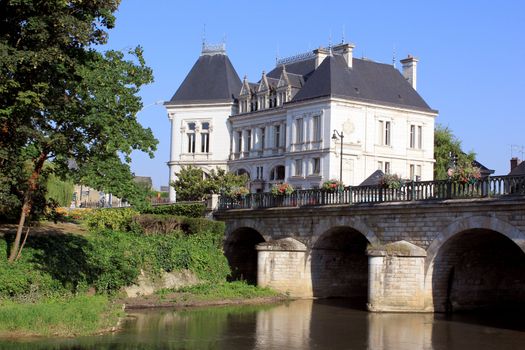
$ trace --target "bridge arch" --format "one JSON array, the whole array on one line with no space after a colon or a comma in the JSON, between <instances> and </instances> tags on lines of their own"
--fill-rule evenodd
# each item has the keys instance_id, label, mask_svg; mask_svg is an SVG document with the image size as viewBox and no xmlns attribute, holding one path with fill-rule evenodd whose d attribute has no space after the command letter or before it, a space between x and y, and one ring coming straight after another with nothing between
<instances>
[{"instance_id":1,"label":"bridge arch","mask_svg":"<svg viewBox=\"0 0 525 350\"><path fill-rule=\"evenodd\" d=\"M230 266L231 272L230 280L245 280L248 284L257 285L257 252L256 248L257 244L261 243L266 241L264 236L257 230L249 226L239 226L228 233L224 242L224 252Z\"/></svg>"},{"instance_id":2,"label":"bridge arch","mask_svg":"<svg viewBox=\"0 0 525 350\"><path fill-rule=\"evenodd\" d=\"M525 287L525 234L515 227L493 216L473 216L457 220L446 227L440 235L433 240L427 251L425 287L434 311L454 311L493 307L525 305L525 295L522 291Z\"/></svg>"},{"instance_id":3,"label":"bridge arch","mask_svg":"<svg viewBox=\"0 0 525 350\"><path fill-rule=\"evenodd\" d=\"M368 258L366 254L367 246L370 242L369 238L361 231L352 226L344 225L336 225L329 228L324 232L316 237L316 239L312 246L310 257L310 261L312 281L312 292L314 297L340 297L351 298L363 306L366 301L368 289Z\"/></svg>"},{"instance_id":4,"label":"bridge arch","mask_svg":"<svg viewBox=\"0 0 525 350\"><path fill-rule=\"evenodd\" d=\"M338 216L336 217L327 217L327 219L321 221L315 228L312 241L312 245L314 246L317 240L326 233L332 229L338 227L347 227L351 228L356 231L360 232L367 240L371 244L378 244L381 242L377 237L372 229L371 229L364 223L361 220L349 217L344 217Z\"/></svg>"}]
</instances>

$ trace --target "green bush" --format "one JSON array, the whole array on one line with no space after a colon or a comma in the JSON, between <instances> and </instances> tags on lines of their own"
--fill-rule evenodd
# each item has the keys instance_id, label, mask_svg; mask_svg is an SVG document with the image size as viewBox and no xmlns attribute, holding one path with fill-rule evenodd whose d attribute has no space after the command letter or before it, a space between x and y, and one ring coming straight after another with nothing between
<instances>
[{"instance_id":1,"label":"green bush","mask_svg":"<svg viewBox=\"0 0 525 350\"><path fill-rule=\"evenodd\" d=\"M221 236L221 240L225 230L225 225L223 222L215 221L203 218L195 218L158 214L141 214L133 218L134 226L140 227L142 232L146 234L169 234L175 231L182 231L186 234L200 234L198 233L209 231Z\"/></svg>"},{"instance_id":2,"label":"green bush","mask_svg":"<svg viewBox=\"0 0 525 350\"><path fill-rule=\"evenodd\" d=\"M203 217L206 209L205 203L176 203L176 204L156 206L144 209L140 212L143 214L158 214L169 215L182 216L196 218Z\"/></svg>"},{"instance_id":3,"label":"green bush","mask_svg":"<svg viewBox=\"0 0 525 350\"><path fill-rule=\"evenodd\" d=\"M139 275L144 259L145 244L135 234L109 230L92 235L89 240L89 244L84 249L84 254L86 255L87 279L88 284L94 286L98 293L113 293L125 286L132 284Z\"/></svg>"},{"instance_id":4,"label":"green bush","mask_svg":"<svg viewBox=\"0 0 525 350\"><path fill-rule=\"evenodd\" d=\"M131 208L104 208L95 210L85 216L84 221L88 228L97 231L108 229L119 231L127 231L131 229L132 218L140 213Z\"/></svg>"}]
</instances>

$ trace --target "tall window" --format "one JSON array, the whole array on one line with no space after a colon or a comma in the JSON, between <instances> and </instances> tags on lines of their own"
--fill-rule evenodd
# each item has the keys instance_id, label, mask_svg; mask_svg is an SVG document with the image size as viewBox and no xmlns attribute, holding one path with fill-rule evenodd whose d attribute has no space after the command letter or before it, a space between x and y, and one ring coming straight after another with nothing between
<instances>
[{"instance_id":1,"label":"tall window","mask_svg":"<svg viewBox=\"0 0 525 350\"><path fill-rule=\"evenodd\" d=\"M256 179L263 179L263 167L261 166L257 166L256 168L256 172L257 174Z\"/></svg>"},{"instance_id":2,"label":"tall window","mask_svg":"<svg viewBox=\"0 0 525 350\"><path fill-rule=\"evenodd\" d=\"M312 120L313 124L313 140L314 142L321 141L321 121L320 116L314 116Z\"/></svg>"},{"instance_id":3,"label":"tall window","mask_svg":"<svg viewBox=\"0 0 525 350\"><path fill-rule=\"evenodd\" d=\"M296 120L295 126L296 132L296 138L295 143L302 143L303 141L304 134L303 125L303 118L299 118L297 119Z\"/></svg>"},{"instance_id":4,"label":"tall window","mask_svg":"<svg viewBox=\"0 0 525 350\"><path fill-rule=\"evenodd\" d=\"M317 158L312 158L312 174L315 175L319 175L320 173L320 158L316 157Z\"/></svg>"},{"instance_id":5,"label":"tall window","mask_svg":"<svg viewBox=\"0 0 525 350\"><path fill-rule=\"evenodd\" d=\"M274 128L274 144L275 148L279 148L280 146L280 139L281 129L280 125L275 125Z\"/></svg>"},{"instance_id":6,"label":"tall window","mask_svg":"<svg viewBox=\"0 0 525 350\"><path fill-rule=\"evenodd\" d=\"M379 122L378 120L378 129L379 133L378 134L379 144L387 146L390 146L391 142L391 122L389 121L384 121L380 120Z\"/></svg>"},{"instance_id":7,"label":"tall window","mask_svg":"<svg viewBox=\"0 0 525 350\"><path fill-rule=\"evenodd\" d=\"M409 176L411 180L414 180L415 178L415 166L414 164L410 164L409 169Z\"/></svg>"},{"instance_id":8,"label":"tall window","mask_svg":"<svg viewBox=\"0 0 525 350\"><path fill-rule=\"evenodd\" d=\"M410 136L409 134L410 140L410 148L415 148L416 142L416 126L414 125L410 125ZM413 165L411 165L411 170L413 170Z\"/></svg>"},{"instance_id":9,"label":"tall window","mask_svg":"<svg viewBox=\"0 0 525 350\"><path fill-rule=\"evenodd\" d=\"M265 132L266 128L264 127L262 127L261 130L261 149L265 149Z\"/></svg>"},{"instance_id":10,"label":"tall window","mask_svg":"<svg viewBox=\"0 0 525 350\"><path fill-rule=\"evenodd\" d=\"M187 132L188 146L188 153L195 153L195 123L192 122L187 124L188 128Z\"/></svg>"},{"instance_id":11,"label":"tall window","mask_svg":"<svg viewBox=\"0 0 525 350\"><path fill-rule=\"evenodd\" d=\"M417 148L420 149L422 148L422 126L418 126L417 128L418 132L417 139Z\"/></svg>"},{"instance_id":12,"label":"tall window","mask_svg":"<svg viewBox=\"0 0 525 350\"><path fill-rule=\"evenodd\" d=\"M296 159L295 162L295 176L302 176L303 171L302 166L303 162L302 159Z\"/></svg>"},{"instance_id":13,"label":"tall window","mask_svg":"<svg viewBox=\"0 0 525 350\"><path fill-rule=\"evenodd\" d=\"M422 126L410 125L410 135L409 133L410 141L410 148L421 149L422 147Z\"/></svg>"},{"instance_id":14,"label":"tall window","mask_svg":"<svg viewBox=\"0 0 525 350\"><path fill-rule=\"evenodd\" d=\"M384 165L384 173L386 174L390 174L391 172L391 163L389 162L385 162Z\"/></svg>"},{"instance_id":15,"label":"tall window","mask_svg":"<svg viewBox=\"0 0 525 350\"><path fill-rule=\"evenodd\" d=\"M236 152L239 153L242 151L242 131L238 131L237 134L237 143Z\"/></svg>"},{"instance_id":16,"label":"tall window","mask_svg":"<svg viewBox=\"0 0 525 350\"><path fill-rule=\"evenodd\" d=\"M201 152L204 153L209 153L209 126L210 126L208 122L203 122L201 125Z\"/></svg>"},{"instance_id":17,"label":"tall window","mask_svg":"<svg viewBox=\"0 0 525 350\"><path fill-rule=\"evenodd\" d=\"M247 136L246 151L248 152L252 151L251 150L252 133L251 130L247 130Z\"/></svg>"}]
</instances>

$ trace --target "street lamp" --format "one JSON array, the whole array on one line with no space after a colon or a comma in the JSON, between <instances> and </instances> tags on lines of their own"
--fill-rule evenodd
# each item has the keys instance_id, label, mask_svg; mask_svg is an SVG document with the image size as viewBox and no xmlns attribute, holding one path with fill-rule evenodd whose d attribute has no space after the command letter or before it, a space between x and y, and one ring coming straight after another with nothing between
<instances>
[{"instance_id":1,"label":"street lamp","mask_svg":"<svg viewBox=\"0 0 525 350\"><path fill-rule=\"evenodd\" d=\"M332 139L335 141L339 139L341 140L340 157L340 174L339 178L340 182L340 186L344 185L343 184L342 179L343 159L343 143L344 135L343 131L339 132L338 131L334 129L333 132Z\"/></svg>"}]
</instances>

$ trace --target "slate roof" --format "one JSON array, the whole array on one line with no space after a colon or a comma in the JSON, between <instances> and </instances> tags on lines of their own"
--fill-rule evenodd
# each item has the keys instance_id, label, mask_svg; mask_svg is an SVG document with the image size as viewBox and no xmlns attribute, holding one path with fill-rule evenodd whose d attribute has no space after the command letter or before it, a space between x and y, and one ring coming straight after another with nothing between
<instances>
[{"instance_id":1,"label":"slate roof","mask_svg":"<svg viewBox=\"0 0 525 350\"><path fill-rule=\"evenodd\" d=\"M213 55L201 55L192 68L176 92L167 104L182 104L208 102L226 102L234 100L241 91L242 83L227 55L221 54L215 54Z\"/></svg>"},{"instance_id":2,"label":"slate roof","mask_svg":"<svg viewBox=\"0 0 525 350\"><path fill-rule=\"evenodd\" d=\"M475 159L472 163L472 166L479 168L482 176L487 176L492 174L496 171L488 168L476 160Z\"/></svg>"},{"instance_id":3,"label":"slate roof","mask_svg":"<svg viewBox=\"0 0 525 350\"><path fill-rule=\"evenodd\" d=\"M328 96L362 100L398 106L407 106L413 108L432 111L428 105L406 80L397 69L390 65L354 58L352 69L348 68L345 60L341 55L328 56L306 81L304 87L293 97L292 102Z\"/></svg>"},{"instance_id":4,"label":"slate roof","mask_svg":"<svg viewBox=\"0 0 525 350\"><path fill-rule=\"evenodd\" d=\"M286 64L286 69L287 73L291 73L295 74L300 75L306 78L315 70L315 58ZM281 75L283 65L279 65L272 70L268 74L267 72L267 77L279 79Z\"/></svg>"},{"instance_id":5,"label":"slate roof","mask_svg":"<svg viewBox=\"0 0 525 350\"><path fill-rule=\"evenodd\" d=\"M512 171L510 171L508 175L514 176L521 175L525 175L525 161L521 161Z\"/></svg>"},{"instance_id":6,"label":"slate roof","mask_svg":"<svg viewBox=\"0 0 525 350\"><path fill-rule=\"evenodd\" d=\"M381 180L384 175L384 173L383 171L378 169L374 172L359 185L360 186L375 186L380 184Z\"/></svg>"}]
</instances>

